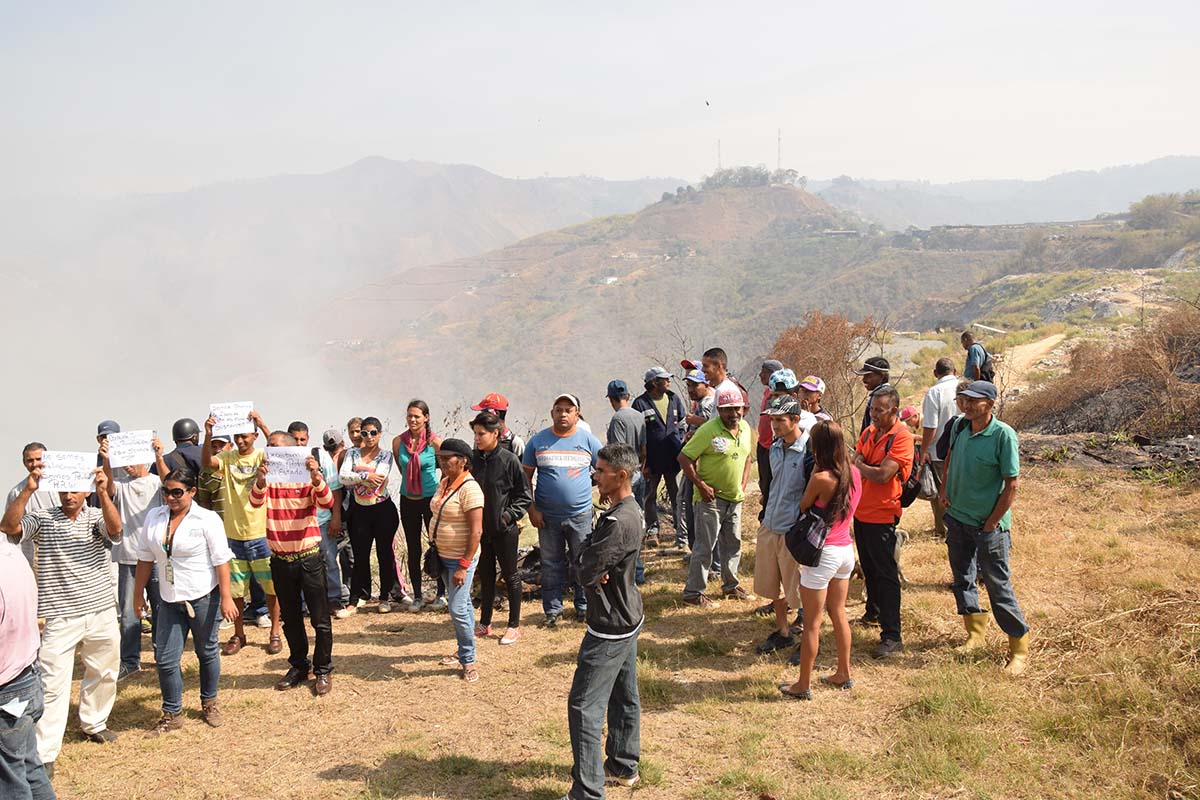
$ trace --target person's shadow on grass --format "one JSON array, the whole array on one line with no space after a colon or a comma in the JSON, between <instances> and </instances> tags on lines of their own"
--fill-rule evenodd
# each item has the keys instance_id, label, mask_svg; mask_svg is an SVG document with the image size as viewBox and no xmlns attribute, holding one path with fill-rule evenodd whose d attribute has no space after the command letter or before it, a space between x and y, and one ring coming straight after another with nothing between
<instances>
[{"instance_id":1,"label":"person's shadow on grass","mask_svg":"<svg viewBox=\"0 0 1200 800\"><path fill-rule=\"evenodd\" d=\"M508 800L555 800L563 795L569 785L571 765L568 761L557 762L540 759L531 759L515 762L492 761L456 754L427 757L411 751L402 751L389 756L374 769L352 763L332 767L318 774L319 779L333 781L362 781L368 796L388 798L419 796L473 800L484 798L504 798Z\"/></svg>"}]
</instances>

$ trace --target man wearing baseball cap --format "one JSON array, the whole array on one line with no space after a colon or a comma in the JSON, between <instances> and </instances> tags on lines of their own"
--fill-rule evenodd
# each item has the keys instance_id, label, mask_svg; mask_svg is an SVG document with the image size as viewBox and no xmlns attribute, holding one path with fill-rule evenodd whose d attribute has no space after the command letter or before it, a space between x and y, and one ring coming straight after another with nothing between
<instances>
[{"instance_id":1,"label":"man wearing baseball cap","mask_svg":"<svg viewBox=\"0 0 1200 800\"><path fill-rule=\"evenodd\" d=\"M813 375L808 375L799 383L800 401L803 407L819 421L832 421L832 417L822 406L823 395L826 390L826 384L820 377Z\"/></svg>"},{"instance_id":2,"label":"man wearing baseball cap","mask_svg":"<svg viewBox=\"0 0 1200 800\"><path fill-rule=\"evenodd\" d=\"M855 374L861 376L863 385L869 391L860 431L864 431L871 425L871 417L870 412L872 400L876 395L889 389L890 365L888 361L881 356L866 359L863 365Z\"/></svg>"},{"instance_id":3,"label":"man wearing baseball cap","mask_svg":"<svg viewBox=\"0 0 1200 800\"><path fill-rule=\"evenodd\" d=\"M677 481L679 466L677 459L682 443L686 412L685 404L669 387L672 375L661 367L651 367L644 375L645 392L634 401L632 408L643 415L646 429L646 440L644 473L646 484L643 500L647 547L657 548L659 544L658 506L658 489L660 480L664 481L669 495L672 511L673 528L678 528Z\"/></svg>"},{"instance_id":4,"label":"man wearing baseball cap","mask_svg":"<svg viewBox=\"0 0 1200 800\"><path fill-rule=\"evenodd\" d=\"M507 398L503 395L498 393L488 393L478 403L471 406L472 410L492 413L498 416L502 421L506 421L506 416L509 405ZM520 459L523 454L526 444L523 438L513 432L505 423L498 446L506 448Z\"/></svg>"},{"instance_id":5,"label":"man wearing baseball cap","mask_svg":"<svg viewBox=\"0 0 1200 800\"><path fill-rule=\"evenodd\" d=\"M712 560L713 546L717 545L720 556L724 596L735 599L747 599L751 596L740 587L736 571L740 562L740 515L750 471L749 465L753 449L753 431L744 419L745 397L736 386L717 392L718 417L702 425L681 450L678 459L685 474L694 487L695 523L694 545L683 597L685 603L709 608L716 603L704 593Z\"/></svg>"},{"instance_id":6,"label":"man wearing baseball cap","mask_svg":"<svg viewBox=\"0 0 1200 800\"><path fill-rule=\"evenodd\" d=\"M944 506L949 561L954 578L953 589L958 612L962 617L969 637L960 650L969 650L984 646L988 614L979 605L976 575L980 571L997 624L1009 637L1009 656L1005 670L1015 675L1025 671L1029 629L1012 588L1008 554L1011 543L1011 508L1017 489L1019 470L1018 436L1011 427L995 418L993 411L997 395L996 387L988 381L974 381L961 393L964 415L971 425L960 430L956 427L946 459L941 500Z\"/></svg>"},{"instance_id":7,"label":"man wearing baseball cap","mask_svg":"<svg viewBox=\"0 0 1200 800\"><path fill-rule=\"evenodd\" d=\"M765 509L769 495L772 476L769 455L769 451L773 437L770 415L767 414L767 407L777 392L771 384L771 376L784 369L783 364L776 359L767 359L760 364L760 382L764 387L757 424L756 462L758 466L758 480L761 496L762 508ZM759 521L762 521L762 510L760 509Z\"/></svg>"},{"instance_id":8,"label":"man wearing baseball cap","mask_svg":"<svg viewBox=\"0 0 1200 800\"><path fill-rule=\"evenodd\" d=\"M528 511L530 522L537 528L542 567L542 599L546 627L555 628L563 612L563 587L569 578L573 587L576 618L582 620L586 618L587 600L583 588L577 583L573 566L577 561L584 541L591 532L592 490L591 472L601 445L593 435L579 426L580 403L574 394L562 393L555 398L551 410L552 426L541 430L529 440L522 457L522 467L534 490L534 500ZM535 472L538 480L533 484Z\"/></svg>"}]
</instances>

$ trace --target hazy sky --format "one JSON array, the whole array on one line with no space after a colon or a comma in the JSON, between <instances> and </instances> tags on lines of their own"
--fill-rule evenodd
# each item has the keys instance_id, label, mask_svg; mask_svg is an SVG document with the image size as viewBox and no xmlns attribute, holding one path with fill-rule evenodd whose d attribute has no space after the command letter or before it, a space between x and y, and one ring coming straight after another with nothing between
<instances>
[{"instance_id":1,"label":"hazy sky","mask_svg":"<svg viewBox=\"0 0 1200 800\"><path fill-rule=\"evenodd\" d=\"M820 3L603 3L598 10L575 10L577 3L180 3L22 3L0 0L0 93L7 107L0 133L0 167L9 191L108 193L173 190L220 180L333 169L368 155L476 164L506 176L589 174L615 178L670 175L694 179L714 168L720 138L724 164L776 163L776 129L783 128L785 164L813 177L925 178L937 181L999 177L1039 178L1065 170L1139 162L1170 154L1199 154L1200 2Z\"/></svg>"}]
</instances>

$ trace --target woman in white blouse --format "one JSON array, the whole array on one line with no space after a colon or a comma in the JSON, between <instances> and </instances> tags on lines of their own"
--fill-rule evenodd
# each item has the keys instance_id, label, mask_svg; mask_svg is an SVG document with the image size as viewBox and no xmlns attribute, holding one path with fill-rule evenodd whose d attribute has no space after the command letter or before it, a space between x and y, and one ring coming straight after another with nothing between
<instances>
[{"instance_id":1,"label":"woman in white blouse","mask_svg":"<svg viewBox=\"0 0 1200 800\"><path fill-rule=\"evenodd\" d=\"M351 448L342 463L339 476L342 485L352 492L354 508L350 537L354 557L352 577L350 583L350 609L361 608L371 596L370 554L373 543L378 561L380 580L379 613L388 613L391 609L389 598L398 580L393 545L399 523L398 509L391 498L389 487L394 467L394 453L379 444L383 427L377 417L365 417L360 427L361 447Z\"/></svg>"},{"instance_id":2,"label":"woman in white blouse","mask_svg":"<svg viewBox=\"0 0 1200 800\"><path fill-rule=\"evenodd\" d=\"M231 594L229 561L234 557L227 543L223 522L217 514L194 503L198 476L188 468L172 470L163 480L162 492L165 505L149 512L143 532L133 546L138 557L134 594L135 612L141 616L143 591L154 568L158 580L161 598L156 613L154 650L162 698L162 716L150 734L159 735L182 728L182 678L180 662L189 631L199 660L202 716L206 723L216 728L221 722L216 700L220 668L218 638L220 618L232 621L238 613Z\"/></svg>"}]
</instances>

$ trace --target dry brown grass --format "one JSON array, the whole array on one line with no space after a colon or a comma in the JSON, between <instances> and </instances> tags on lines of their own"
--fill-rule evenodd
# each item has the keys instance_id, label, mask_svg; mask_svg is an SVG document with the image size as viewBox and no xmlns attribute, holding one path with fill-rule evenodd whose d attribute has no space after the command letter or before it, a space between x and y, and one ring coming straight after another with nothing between
<instances>
[{"instance_id":1,"label":"dry brown grass","mask_svg":"<svg viewBox=\"0 0 1200 800\"><path fill-rule=\"evenodd\" d=\"M962 633L950 594L944 548L930 537L928 506L915 504L902 525L915 535L905 555L904 620L908 652L898 661L879 665L866 657L875 633L856 630L853 669L858 686L851 694L818 689L812 704L780 700L774 684L795 675L779 658L754 656L753 645L768 633L768 624L749 615L755 603L726 603L711 613L677 603L683 574L677 557L649 561L648 624L639 644L644 786L631 794L647 800L711 800L888 797L1043 798L1196 797L1200 773L1200 596L1194 587L1200 541L1197 496L1107 473L1035 468L1028 470L1018 503L1013 565L1017 592L1034 630L1031 670L1023 679L1011 679L1001 671L1003 639L993 625L986 655L961 661L949 649ZM501 649L494 638L480 645L481 682L468 687L435 660L454 649L447 616L366 613L335 623L335 692L319 701L303 689L282 695L270 687L287 663L264 654L265 632L252 631L252 646L223 664L221 695L227 725L214 731L199 722L195 658L186 658L186 728L157 741L140 734L156 720L159 696L152 672L122 687L111 721L121 740L108 748L77 741L69 731L55 786L66 800L192 798L558 798L568 789L570 761L565 705L582 625L572 623L550 633L528 624L522 644ZM828 668L832 643L827 639L818 666Z\"/></svg>"}]
</instances>

